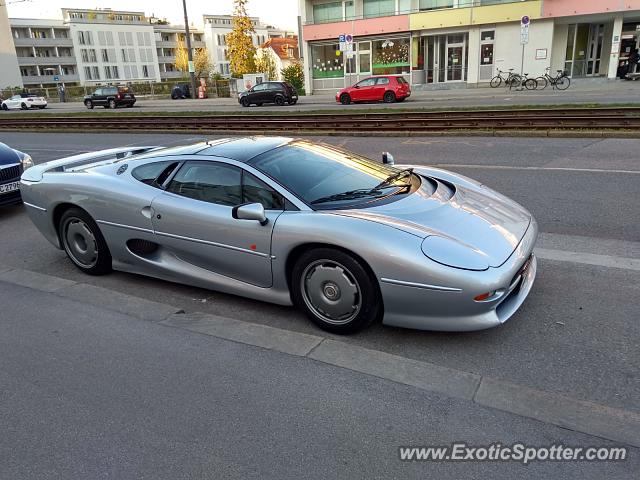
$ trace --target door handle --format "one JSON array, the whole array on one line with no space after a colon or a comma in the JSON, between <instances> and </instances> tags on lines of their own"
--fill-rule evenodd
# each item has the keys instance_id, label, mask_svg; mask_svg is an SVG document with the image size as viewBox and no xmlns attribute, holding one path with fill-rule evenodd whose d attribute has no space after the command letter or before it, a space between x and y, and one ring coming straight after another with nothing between
<instances>
[{"instance_id":1,"label":"door handle","mask_svg":"<svg viewBox=\"0 0 640 480\"><path fill-rule=\"evenodd\" d=\"M146 206L141 209L141 213L145 218L150 219L153 217L154 213L155 213L153 208L150 206Z\"/></svg>"}]
</instances>

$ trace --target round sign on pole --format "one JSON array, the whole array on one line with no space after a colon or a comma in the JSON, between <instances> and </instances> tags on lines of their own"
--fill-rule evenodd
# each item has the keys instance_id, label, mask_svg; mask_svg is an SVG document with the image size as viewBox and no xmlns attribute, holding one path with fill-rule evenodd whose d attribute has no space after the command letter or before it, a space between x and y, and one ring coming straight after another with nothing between
<instances>
[{"instance_id":1,"label":"round sign on pole","mask_svg":"<svg viewBox=\"0 0 640 480\"><path fill-rule=\"evenodd\" d=\"M346 42L352 42L353 40L353 39L352 35L348 34L347 34L345 38Z\"/></svg>"},{"instance_id":2,"label":"round sign on pole","mask_svg":"<svg viewBox=\"0 0 640 480\"><path fill-rule=\"evenodd\" d=\"M524 25L529 25L530 21L530 17L526 15L521 18L521 24Z\"/></svg>"}]
</instances>

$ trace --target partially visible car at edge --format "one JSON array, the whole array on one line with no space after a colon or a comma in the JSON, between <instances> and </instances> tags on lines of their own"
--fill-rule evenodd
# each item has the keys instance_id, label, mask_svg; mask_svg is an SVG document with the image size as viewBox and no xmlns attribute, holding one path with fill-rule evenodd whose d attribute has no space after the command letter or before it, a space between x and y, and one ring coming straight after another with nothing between
<instances>
[{"instance_id":1,"label":"partially visible car at edge","mask_svg":"<svg viewBox=\"0 0 640 480\"><path fill-rule=\"evenodd\" d=\"M35 108L44 109L46 108L48 104L45 98L36 94L28 93L23 93L14 95L7 99L1 102L1 107L3 110L18 109L26 110Z\"/></svg>"},{"instance_id":2,"label":"partially visible car at edge","mask_svg":"<svg viewBox=\"0 0 640 480\"><path fill-rule=\"evenodd\" d=\"M84 101L85 106L89 109L92 109L96 106L102 106L105 108L109 108L114 109L120 106L124 106L130 108L136 103L136 99L134 93L127 87L118 86L120 87L104 87L96 89L93 93L85 96Z\"/></svg>"},{"instance_id":3,"label":"partially visible car at edge","mask_svg":"<svg viewBox=\"0 0 640 480\"><path fill-rule=\"evenodd\" d=\"M369 102L382 101L386 103L401 102L411 95L411 89L409 84L402 76L388 75L386 76L374 76L366 78L351 86L342 89L336 93L336 101L345 105L357 102Z\"/></svg>"},{"instance_id":4,"label":"partially visible car at edge","mask_svg":"<svg viewBox=\"0 0 640 480\"><path fill-rule=\"evenodd\" d=\"M4 143L0 143L0 206L4 206L21 203L20 186L20 178L24 171L34 165L29 155L17 150L11 148Z\"/></svg>"},{"instance_id":5,"label":"partially visible car at edge","mask_svg":"<svg viewBox=\"0 0 640 480\"><path fill-rule=\"evenodd\" d=\"M280 82L270 81L257 84L247 91L239 93L238 101L244 108L254 104L261 107L264 103L273 103L281 107L286 103L293 105L297 103L298 99L298 92L289 82Z\"/></svg>"}]
</instances>

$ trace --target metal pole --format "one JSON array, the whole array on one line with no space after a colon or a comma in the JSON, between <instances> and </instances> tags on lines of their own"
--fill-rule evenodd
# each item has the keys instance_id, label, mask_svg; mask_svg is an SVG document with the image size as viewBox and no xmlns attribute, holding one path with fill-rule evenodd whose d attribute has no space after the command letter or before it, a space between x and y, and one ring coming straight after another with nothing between
<instances>
[{"instance_id":1,"label":"metal pole","mask_svg":"<svg viewBox=\"0 0 640 480\"><path fill-rule=\"evenodd\" d=\"M191 71L192 70L191 66L193 65L193 54L192 50L187 11L186 0L183 0L183 4L185 25L186 40L188 57L189 67L189 72L191 88L191 98L197 98L195 72Z\"/></svg>"},{"instance_id":2,"label":"metal pole","mask_svg":"<svg viewBox=\"0 0 640 480\"><path fill-rule=\"evenodd\" d=\"M525 45L523 42L522 46L522 50L521 65L521 76L524 76L524 65L525 49Z\"/></svg>"}]
</instances>

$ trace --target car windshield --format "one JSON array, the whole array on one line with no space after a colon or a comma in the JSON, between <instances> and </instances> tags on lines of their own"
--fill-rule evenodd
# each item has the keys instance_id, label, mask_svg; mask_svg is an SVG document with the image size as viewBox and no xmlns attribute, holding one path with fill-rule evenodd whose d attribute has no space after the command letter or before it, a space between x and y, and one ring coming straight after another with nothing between
<instances>
[{"instance_id":1,"label":"car windshield","mask_svg":"<svg viewBox=\"0 0 640 480\"><path fill-rule=\"evenodd\" d=\"M326 145L313 143L303 140L296 140L284 146L271 150L252 159L249 163L264 172L308 204L318 208L337 208L345 206L346 201L351 205L392 194L404 190L410 185L411 173L384 164L378 163L364 157Z\"/></svg>"}]
</instances>

